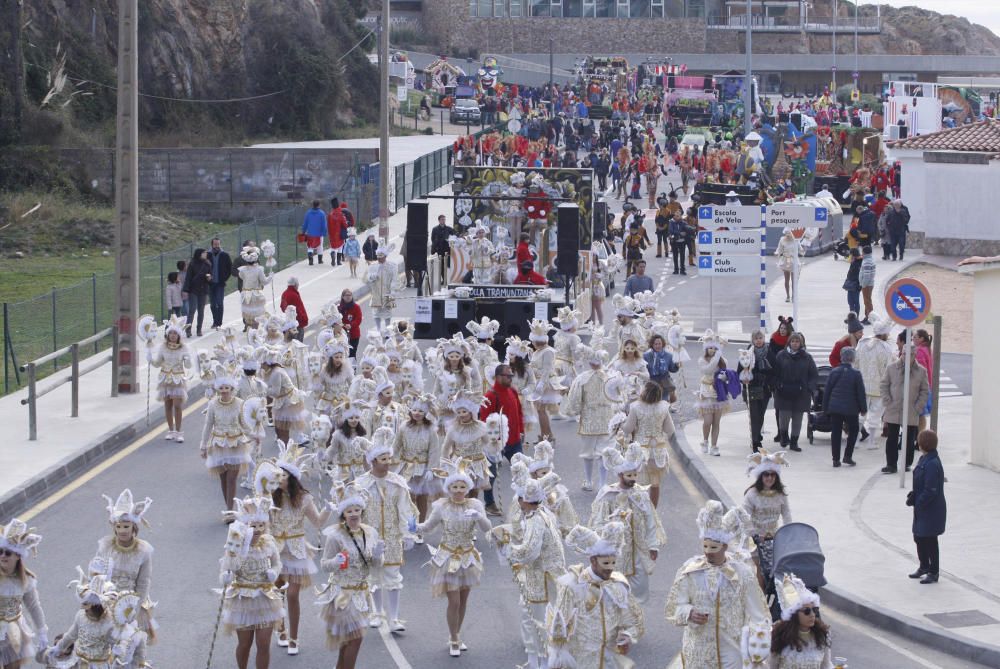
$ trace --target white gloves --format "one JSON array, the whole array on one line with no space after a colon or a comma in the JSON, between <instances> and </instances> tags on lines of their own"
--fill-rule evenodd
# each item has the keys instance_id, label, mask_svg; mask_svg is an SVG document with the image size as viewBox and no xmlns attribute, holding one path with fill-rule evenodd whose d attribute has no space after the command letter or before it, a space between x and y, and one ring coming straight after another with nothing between
<instances>
[{"instance_id":1,"label":"white gloves","mask_svg":"<svg viewBox=\"0 0 1000 669\"><path fill-rule=\"evenodd\" d=\"M47 629L44 629L37 632L36 638L38 647L43 648L48 647L49 644L48 633Z\"/></svg>"},{"instance_id":2,"label":"white gloves","mask_svg":"<svg viewBox=\"0 0 1000 669\"><path fill-rule=\"evenodd\" d=\"M233 582L234 578L234 572L228 570L223 572L222 573L220 579L223 585L227 586Z\"/></svg>"},{"instance_id":3,"label":"white gloves","mask_svg":"<svg viewBox=\"0 0 1000 669\"><path fill-rule=\"evenodd\" d=\"M274 569L268 569L265 573L267 578L269 582L274 583L278 578L278 571Z\"/></svg>"},{"instance_id":4,"label":"white gloves","mask_svg":"<svg viewBox=\"0 0 1000 669\"><path fill-rule=\"evenodd\" d=\"M372 552L372 558L378 561L382 559L384 555L385 549L385 543L383 540L379 540L374 546Z\"/></svg>"}]
</instances>

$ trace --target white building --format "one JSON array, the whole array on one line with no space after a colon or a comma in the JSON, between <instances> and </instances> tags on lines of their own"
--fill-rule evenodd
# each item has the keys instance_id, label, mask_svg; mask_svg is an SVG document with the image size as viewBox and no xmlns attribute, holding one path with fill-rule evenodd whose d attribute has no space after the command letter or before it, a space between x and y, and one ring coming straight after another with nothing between
<instances>
[{"instance_id":1,"label":"white building","mask_svg":"<svg viewBox=\"0 0 1000 669\"><path fill-rule=\"evenodd\" d=\"M997 197L1000 192L1000 121L988 120L888 143L890 160L899 160L901 165L901 197L911 214L910 229L912 242L923 238L924 253L946 255L1000 255L1000 223L998 219Z\"/></svg>"}]
</instances>

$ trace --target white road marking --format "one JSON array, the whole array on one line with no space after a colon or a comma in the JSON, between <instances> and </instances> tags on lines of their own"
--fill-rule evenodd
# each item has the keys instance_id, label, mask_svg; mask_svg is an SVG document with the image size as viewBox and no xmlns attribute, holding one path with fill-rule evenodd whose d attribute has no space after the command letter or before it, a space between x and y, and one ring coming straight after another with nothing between
<instances>
[{"instance_id":1,"label":"white road marking","mask_svg":"<svg viewBox=\"0 0 1000 669\"><path fill-rule=\"evenodd\" d=\"M952 383L940 383L939 386L940 389L945 389L952 390L957 389L960 387L956 384Z\"/></svg>"},{"instance_id":2,"label":"white road marking","mask_svg":"<svg viewBox=\"0 0 1000 669\"><path fill-rule=\"evenodd\" d=\"M672 286L667 289L668 292L672 291L676 289L676 286Z\"/></svg>"},{"instance_id":3,"label":"white road marking","mask_svg":"<svg viewBox=\"0 0 1000 669\"><path fill-rule=\"evenodd\" d=\"M398 669L412 669L412 665L407 660L395 640L385 621L379 626L379 632L385 646L396 665Z\"/></svg>"},{"instance_id":4,"label":"white road marking","mask_svg":"<svg viewBox=\"0 0 1000 669\"><path fill-rule=\"evenodd\" d=\"M944 392L940 392L938 397L956 397L965 395L960 391L948 391Z\"/></svg>"},{"instance_id":5,"label":"white road marking","mask_svg":"<svg viewBox=\"0 0 1000 669\"><path fill-rule=\"evenodd\" d=\"M933 663L897 644L885 637L875 632L875 628L870 625L861 625L846 616L827 608L822 616L830 622L848 627L861 634L868 637L927 669L946 669L941 666Z\"/></svg>"}]
</instances>

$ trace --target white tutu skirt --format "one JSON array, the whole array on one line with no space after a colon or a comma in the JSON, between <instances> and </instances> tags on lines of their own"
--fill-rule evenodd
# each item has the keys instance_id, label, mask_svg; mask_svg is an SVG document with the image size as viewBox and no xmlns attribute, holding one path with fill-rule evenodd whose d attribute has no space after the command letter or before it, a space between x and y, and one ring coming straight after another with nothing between
<instances>
[{"instance_id":1,"label":"white tutu skirt","mask_svg":"<svg viewBox=\"0 0 1000 669\"><path fill-rule=\"evenodd\" d=\"M257 289L255 290L244 290L241 294L241 302L242 316L245 324L256 326L256 318L264 314L266 305L266 299L262 290Z\"/></svg>"},{"instance_id":2,"label":"white tutu skirt","mask_svg":"<svg viewBox=\"0 0 1000 669\"><path fill-rule=\"evenodd\" d=\"M436 496L444 493L442 482L429 469L425 475L411 477L408 481L408 487L412 495L423 495Z\"/></svg>"},{"instance_id":3,"label":"white tutu skirt","mask_svg":"<svg viewBox=\"0 0 1000 669\"><path fill-rule=\"evenodd\" d=\"M703 399L699 397L694 404L701 418L711 417L715 413L720 410L724 413L728 412L732 406L728 400L720 401L713 399Z\"/></svg>"},{"instance_id":4,"label":"white tutu skirt","mask_svg":"<svg viewBox=\"0 0 1000 669\"><path fill-rule=\"evenodd\" d=\"M0 625L3 629L0 634L3 638L0 642L0 666L11 665L18 661L33 658L37 649L34 643L34 637L23 616L14 621L0 621Z\"/></svg>"},{"instance_id":5,"label":"white tutu skirt","mask_svg":"<svg viewBox=\"0 0 1000 669\"><path fill-rule=\"evenodd\" d=\"M231 634L236 631L262 629L272 626L285 617L285 611L281 597L275 593L269 595L261 593L253 597L246 597L234 596L226 598L223 606L222 621L226 633Z\"/></svg>"},{"instance_id":6,"label":"white tutu skirt","mask_svg":"<svg viewBox=\"0 0 1000 669\"><path fill-rule=\"evenodd\" d=\"M369 613L374 610L374 602L370 593L366 593L367 610L361 610L355 603L355 597L351 598L344 608L337 608L336 601L330 601L322 605L320 617L323 621L326 632L326 644L328 649L335 651L348 642L362 638L368 625Z\"/></svg>"},{"instance_id":7,"label":"white tutu skirt","mask_svg":"<svg viewBox=\"0 0 1000 669\"><path fill-rule=\"evenodd\" d=\"M282 564L280 575L284 581L305 586L311 585L312 581L311 576L319 571L314 559L312 557L304 558L295 558L286 550L282 551L280 555Z\"/></svg>"},{"instance_id":8,"label":"white tutu skirt","mask_svg":"<svg viewBox=\"0 0 1000 669\"><path fill-rule=\"evenodd\" d=\"M275 428L289 431L290 433L305 432L307 428L308 413L302 403L273 408L273 419Z\"/></svg>"},{"instance_id":9,"label":"white tutu skirt","mask_svg":"<svg viewBox=\"0 0 1000 669\"><path fill-rule=\"evenodd\" d=\"M448 572L448 563L440 567L430 563L431 572L430 578L432 597L444 597L448 591L454 592L461 589L474 587L480 584L482 569L481 563L461 567L454 571Z\"/></svg>"},{"instance_id":10,"label":"white tutu skirt","mask_svg":"<svg viewBox=\"0 0 1000 669\"><path fill-rule=\"evenodd\" d=\"M158 401L162 401L166 399L178 400L182 403L186 402L187 398L187 389L185 383L172 383L160 382L157 387L157 397Z\"/></svg>"},{"instance_id":11,"label":"white tutu skirt","mask_svg":"<svg viewBox=\"0 0 1000 669\"><path fill-rule=\"evenodd\" d=\"M250 442L244 439L214 437L209 443L205 463L211 474L219 474L228 469L237 468L242 475L252 463L250 452Z\"/></svg>"}]
</instances>

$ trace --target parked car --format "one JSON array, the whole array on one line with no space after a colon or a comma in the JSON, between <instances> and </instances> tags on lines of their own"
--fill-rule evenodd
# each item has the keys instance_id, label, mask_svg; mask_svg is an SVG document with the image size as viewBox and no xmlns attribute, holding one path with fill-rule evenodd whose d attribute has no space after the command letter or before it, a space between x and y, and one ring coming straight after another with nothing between
<instances>
[{"instance_id":1,"label":"parked car","mask_svg":"<svg viewBox=\"0 0 1000 669\"><path fill-rule=\"evenodd\" d=\"M479 124L481 121L481 110L477 101L473 99L465 98L455 100L450 111L450 122L454 124L463 124L467 123L474 124Z\"/></svg>"}]
</instances>

